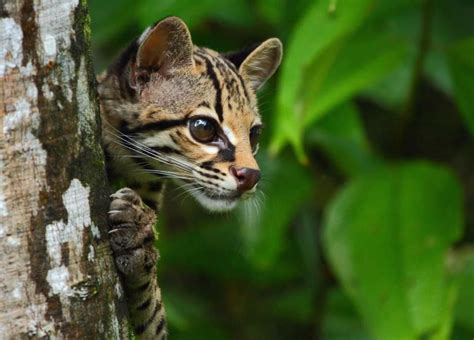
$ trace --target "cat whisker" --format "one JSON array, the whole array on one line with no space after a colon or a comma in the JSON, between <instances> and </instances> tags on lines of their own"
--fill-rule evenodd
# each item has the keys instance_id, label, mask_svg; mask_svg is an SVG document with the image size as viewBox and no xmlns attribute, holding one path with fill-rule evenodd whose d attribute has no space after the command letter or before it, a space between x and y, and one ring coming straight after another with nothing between
<instances>
[{"instance_id":1,"label":"cat whisker","mask_svg":"<svg viewBox=\"0 0 474 340\"><path fill-rule=\"evenodd\" d=\"M177 173L170 171L164 171L156 169L156 170L152 169L136 168L131 170L132 171L136 173L146 173L155 175L159 175L160 179L173 179L190 180L194 180L194 178L190 176L183 174Z\"/></svg>"},{"instance_id":2,"label":"cat whisker","mask_svg":"<svg viewBox=\"0 0 474 340\"><path fill-rule=\"evenodd\" d=\"M119 131L112 126L108 126L109 133L116 138L115 142L133 152L135 152L141 155L164 163L170 165L174 165L184 170L193 171L195 165L181 159L178 159L169 155L162 154L131 137Z\"/></svg>"}]
</instances>

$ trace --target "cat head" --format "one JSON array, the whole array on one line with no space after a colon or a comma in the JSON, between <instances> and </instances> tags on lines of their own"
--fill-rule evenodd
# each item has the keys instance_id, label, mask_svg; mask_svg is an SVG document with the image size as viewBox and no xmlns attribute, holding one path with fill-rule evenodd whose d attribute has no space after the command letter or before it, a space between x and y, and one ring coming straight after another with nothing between
<instances>
[{"instance_id":1,"label":"cat head","mask_svg":"<svg viewBox=\"0 0 474 340\"><path fill-rule=\"evenodd\" d=\"M122 103L122 109L116 111L106 108L106 119L119 129L123 146L139 160L137 164L147 171L166 178L174 178L186 182L185 187L204 207L212 211L220 211L232 209L240 199L250 196L255 190L260 177L259 167L254 157L258 149L258 142L262 127L262 122L258 111L256 93L280 65L282 53L282 45L279 39L273 38L238 52L222 54L209 49L194 46L188 28L182 20L176 17L168 17L149 28L125 51L109 71L115 78L126 101Z\"/></svg>"}]
</instances>

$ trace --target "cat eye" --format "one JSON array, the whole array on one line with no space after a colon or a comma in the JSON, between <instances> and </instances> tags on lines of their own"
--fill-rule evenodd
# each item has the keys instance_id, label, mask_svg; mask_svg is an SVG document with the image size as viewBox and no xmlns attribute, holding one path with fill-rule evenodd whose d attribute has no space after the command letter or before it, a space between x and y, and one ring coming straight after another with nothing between
<instances>
[{"instance_id":1,"label":"cat eye","mask_svg":"<svg viewBox=\"0 0 474 340\"><path fill-rule=\"evenodd\" d=\"M197 117L190 120L189 128L192 136L198 141L204 143L208 143L216 140L217 136L217 131L215 122L211 119L201 117Z\"/></svg>"},{"instance_id":2,"label":"cat eye","mask_svg":"<svg viewBox=\"0 0 474 340\"><path fill-rule=\"evenodd\" d=\"M252 150L255 152L259 141L262 130L262 126L261 125L257 125L257 126L252 127L250 131L249 137Z\"/></svg>"}]
</instances>

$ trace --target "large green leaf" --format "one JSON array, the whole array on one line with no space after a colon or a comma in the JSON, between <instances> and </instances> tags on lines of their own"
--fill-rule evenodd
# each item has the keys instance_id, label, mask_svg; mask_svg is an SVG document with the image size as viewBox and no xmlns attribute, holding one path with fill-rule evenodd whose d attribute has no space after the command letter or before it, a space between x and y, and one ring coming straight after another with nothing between
<instances>
[{"instance_id":1,"label":"large green leaf","mask_svg":"<svg viewBox=\"0 0 474 340\"><path fill-rule=\"evenodd\" d=\"M463 219L461 189L456 179L445 169L425 163L409 163L379 170L351 182L335 199L329 209L325 225L324 236L327 254L341 282L374 336L379 339L414 339L423 336L433 339L445 338L449 332L450 318L454 292L452 283L448 280L444 267L446 251L461 234Z\"/></svg>"},{"instance_id":2,"label":"large green leaf","mask_svg":"<svg viewBox=\"0 0 474 340\"><path fill-rule=\"evenodd\" d=\"M306 14L298 23L293 33L285 56L279 81L278 104L278 115L276 121L276 129L272 149L277 152L289 139L294 145L301 143L299 135L302 115L301 107L298 103L298 97L303 85L304 76L308 66L329 47L337 41L356 29L368 13L372 0L349 0L342 2L336 2L332 0L322 0L316 2L308 10Z\"/></svg>"},{"instance_id":3,"label":"large green leaf","mask_svg":"<svg viewBox=\"0 0 474 340\"><path fill-rule=\"evenodd\" d=\"M448 60L454 87L454 92L456 101L470 131L474 135L474 57L474 38L470 38L456 44L448 50Z\"/></svg>"}]
</instances>

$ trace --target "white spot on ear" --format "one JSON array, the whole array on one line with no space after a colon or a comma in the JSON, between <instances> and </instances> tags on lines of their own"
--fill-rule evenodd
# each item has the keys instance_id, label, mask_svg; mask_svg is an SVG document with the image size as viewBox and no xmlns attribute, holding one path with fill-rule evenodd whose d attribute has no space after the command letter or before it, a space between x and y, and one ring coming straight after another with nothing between
<instances>
[{"instance_id":1,"label":"white spot on ear","mask_svg":"<svg viewBox=\"0 0 474 340\"><path fill-rule=\"evenodd\" d=\"M224 125L223 127L223 131L226 136L230 142L234 145L236 145L238 141L235 135L232 130L228 127Z\"/></svg>"}]
</instances>

